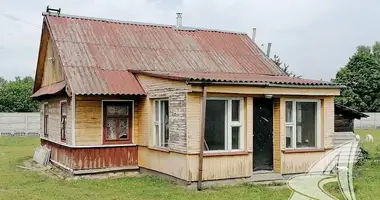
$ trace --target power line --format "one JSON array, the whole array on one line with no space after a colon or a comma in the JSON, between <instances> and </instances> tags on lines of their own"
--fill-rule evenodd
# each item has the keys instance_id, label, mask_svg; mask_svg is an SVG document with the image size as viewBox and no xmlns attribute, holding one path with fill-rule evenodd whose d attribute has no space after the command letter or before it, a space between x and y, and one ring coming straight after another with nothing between
<instances>
[{"instance_id":1,"label":"power line","mask_svg":"<svg viewBox=\"0 0 380 200\"><path fill-rule=\"evenodd\" d=\"M40 26L34 23L27 20L22 19L20 18L6 13L0 12L0 16L1 15L9 19L10 19L21 22L25 24L28 24L33 26L37 28L40 28Z\"/></svg>"}]
</instances>

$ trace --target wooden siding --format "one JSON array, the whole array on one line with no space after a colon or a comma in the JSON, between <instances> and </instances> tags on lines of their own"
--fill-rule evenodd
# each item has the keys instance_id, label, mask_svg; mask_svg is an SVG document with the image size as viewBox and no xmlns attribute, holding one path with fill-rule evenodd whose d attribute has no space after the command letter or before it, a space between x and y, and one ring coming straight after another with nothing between
<instances>
[{"instance_id":1,"label":"wooden siding","mask_svg":"<svg viewBox=\"0 0 380 200\"><path fill-rule=\"evenodd\" d=\"M280 132L281 150L285 149L286 134L285 131L285 99L317 99L321 100L321 148L328 149L333 148L334 143L334 97L332 96L325 97L323 96L311 97L313 96L285 96L280 98ZM324 152L307 152L303 153L281 153L281 174L294 173L303 173L310 167L312 163L324 154Z\"/></svg>"},{"instance_id":2,"label":"wooden siding","mask_svg":"<svg viewBox=\"0 0 380 200\"><path fill-rule=\"evenodd\" d=\"M137 166L138 162L137 146L125 147L110 147L88 148L71 148L47 141L42 139L41 141L41 145L45 145L52 150L51 159L71 169L75 170L98 169L104 169L109 168L122 167Z\"/></svg>"},{"instance_id":3,"label":"wooden siding","mask_svg":"<svg viewBox=\"0 0 380 200\"><path fill-rule=\"evenodd\" d=\"M252 174L252 166L253 162L251 152L247 155L220 156L210 157L204 157L203 174L203 180L212 180L225 179L246 177L250 177ZM190 181L198 181L198 155L188 155L189 163L189 175Z\"/></svg>"},{"instance_id":4,"label":"wooden siding","mask_svg":"<svg viewBox=\"0 0 380 200\"><path fill-rule=\"evenodd\" d=\"M188 180L188 174L187 155L173 152L164 152L156 150L152 150L145 147L139 146L138 151L138 161L139 159L138 166L166 174L184 180Z\"/></svg>"},{"instance_id":5,"label":"wooden siding","mask_svg":"<svg viewBox=\"0 0 380 200\"><path fill-rule=\"evenodd\" d=\"M307 153L301 153L283 154L282 157L282 163L283 163L281 171L283 175L284 174L301 173L302 173L307 171L317 160L325 154L325 152L311 152Z\"/></svg>"},{"instance_id":6,"label":"wooden siding","mask_svg":"<svg viewBox=\"0 0 380 200\"><path fill-rule=\"evenodd\" d=\"M56 53L54 47L53 49L53 44L51 40L49 40L47 46L47 50L44 65L42 80L42 87L47 86L60 81L63 81L64 79L61 66L60 67L60 62L58 54Z\"/></svg>"},{"instance_id":7,"label":"wooden siding","mask_svg":"<svg viewBox=\"0 0 380 200\"><path fill-rule=\"evenodd\" d=\"M322 96L336 96L340 95L340 89L336 89L330 88L332 89L310 88L294 88L272 87L261 87L253 86L231 85L209 85L208 88L208 92L213 93L240 94L250 94L263 95L268 94L280 96L287 95L299 95ZM202 88L199 86L192 86L190 91L197 92L202 92Z\"/></svg>"},{"instance_id":8,"label":"wooden siding","mask_svg":"<svg viewBox=\"0 0 380 200\"><path fill-rule=\"evenodd\" d=\"M134 98L107 97L101 96L76 96L76 101L75 105L76 107L75 136L75 145L80 146L103 145L102 115L102 100L134 100L134 106L133 135L134 139L133 141L135 144L138 140L139 127L138 122L139 115L137 111L138 111L138 99Z\"/></svg>"},{"instance_id":9,"label":"wooden siding","mask_svg":"<svg viewBox=\"0 0 380 200\"><path fill-rule=\"evenodd\" d=\"M173 92L189 92L191 88L191 86L184 83L186 82L182 81L177 81L164 79L160 78L150 77L145 75L137 74L136 76L139 81L139 82L144 89L147 93L147 97L150 98L154 98L167 97Z\"/></svg>"},{"instance_id":10,"label":"wooden siding","mask_svg":"<svg viewBox=\"0 0 380 200\"><path fill-rule=\"evenodd\" d=\"M280 143L281 145L280 129L280 99L274 99L273 112L273 166L274 172L279 173L281 172L281 150Z\"/></svg>"},{"instance_id":11,"label":"wooden siding","mask_svg":"<svg viewBox=\"0 0 380 200\"><path fill-rule=\"evenodd\" d=\"M47 131L48 135L47 139L57 143L63 143L72 144L72 118L71 105L71 101L69 98L65 97L56 97L58 98L47 99L41 104L40 113L40 137L44 139L44 115L43 111L44 109L44 104L47 103L48 107L49 114L48 119L48 124ZM61 112L60 107L60 101L63 101L61 100L66 100L68 105L67 109L66 128L66 140L65 142L61 142L60 129Z\"/></svg>"}]
</instances>

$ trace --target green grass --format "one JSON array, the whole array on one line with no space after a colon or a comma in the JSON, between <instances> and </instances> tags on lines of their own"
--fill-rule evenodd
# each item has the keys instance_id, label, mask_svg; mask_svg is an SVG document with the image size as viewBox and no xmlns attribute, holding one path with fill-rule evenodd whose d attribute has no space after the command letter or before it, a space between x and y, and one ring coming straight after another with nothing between
<instances>
[{"instance_id":1,"label":"green grass","mask_svg":"<svg viewBox=\"0 0 380 200\"><path fill-rule=\"evenodd\" d=\"M23 199L52 199L56 200L63 199L73 199L77 200L88 199L126 199L143 200L160 199L164 200L171 199L182 200L193 199L221 200L226 199L230 200L235 199L269 199L273 200L282 199L288 199L290 192L287 188L279 189L273 189L260 186L253 186L245 185L232 187L214 188L208 189L200 192L186 189L169 182L152 177L143 177L101 180L59 180L53 179L35 172L24 170L17 167L26 159L30 159L38 142L38 138L16 137L0 137L0 199L12 199L16 200Z\"/></svg>"},{"instance_id":2,"label":"green grass","mask_svg":"<svg viewBox=\"0 0 380 200\"><path fill-rule=\"evenodd\" d=\"M221 200L226 199L230 200L235 199L269 199L273 200L282 199L288 199L290 194L290 190L286 188L278 189L274 189L261 186L254 186L244 185L231 187L213 188L207 189L201 192L185 189L170 182L148 176L142 177L102 180L58 180L30 171L24 170L18 167L23 161L31 158L35 148L39 142L38 138L16 137L0 137L0 199L12 199L16 200L23 199L52 199L56 200L63 199L73 199L77 200L88 199L137 199L135 200L171 199L182 200L193 199ZM355 168L354 173L354 185L357 199L376 199L380 198L380 162L370 161L363 164ZM380 152L380 148L375 148L380 145L380 130L359 130L355 132L361 135L362 139L361 145L368 151L373 161ZM325 188L333 195L343 200L336 184L328 184ZM369 133L374 136L375 143L364 143L365 135Z\"/></svg>"},{"instance_id":3,"label":"green grass","mask_svg":"<svg viewBox=\"0 0 380 200\"><path fill-rule=\"evenodd\" d=\"M380 199L380 189L379 191L380 183L380 129L376 130L372 129L370 130L356 130L355 133L361 136L360 146L366 150L369 154L370 159L362 164L355 167L353 172L354 182L354 186L355 194L357 199ZM335 183L329 183L324 188L332 194L340 199L345 199L340 194L338 185ZM367 134L371 134L374 138L374 143L368 143L364 140Z\"/></svg>"}]
</instances>

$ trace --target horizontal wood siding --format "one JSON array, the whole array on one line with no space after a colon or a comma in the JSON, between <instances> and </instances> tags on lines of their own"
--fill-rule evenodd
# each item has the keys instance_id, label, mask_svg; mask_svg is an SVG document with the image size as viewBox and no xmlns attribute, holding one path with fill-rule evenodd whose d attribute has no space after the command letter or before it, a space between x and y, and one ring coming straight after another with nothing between
<instances>
[{"instance_id":1,"label":"horizontal wood siding","mask_svg":"<svg viewBox=\"0 0 380 200\"><path fill-rule=\"evenodd\" d=\"M156 150L152 150L145 147L139 146L138 152L139 158L139 164L138 162L139 167L145 168L166 174L184 180L188 180L188 174L187 155L173 152L164 152Z\"/></svg>"},{"instance_id":2,"label":"horizontal wood siding","mask_svg":"<svg viewBox=\"0 0 380 200\"><path fill-rule=\"evenodd\" d=\"M225 179L245 177L250 177L252 174L252 166L253 162L251 152L247 155L222 156L208 157L204 157L203 172L203 180L212 180ZM189 178L193 181L198 181L198 165L199 155L188 155L189 163Z\"/></svg>"},{"instance_id":3,"label":"horizontal wood siding","mask_svg":"<svg viewBox=\"0 0 380 200\"><path fill-rule=\"evenodd\" d=\"M109 147L87 148L72 148L53 143L45 140L41 140L41 145L47 145L52 151L51 159L74 170L98 169L102 169L118 167L122 167L137 166L138 162L137 146L125 147Z\"/></svg>"},{"instance_id":4,"label":"horizontal wood siding","mask_svg":"<svg viewBox=\"0 0 380 200\"><path fill-rule=\"evenodd\" d=\"M280 143L281 145L280 129L280 99L274 99L273 104L274 104L273 107L273 168L274 172L279 173L281 172L281 150Z\"/></svg>"},{"instance_id":5,"label":"horizontal wood siding","mask_svg":"<svg viewBox=\"0 0 380 200\"><path fill-rule=\"evenodd\" d=\"M102 117L102 100L134 100L134 110L133 131L134 143L138 142L138 137L139 129L138 120L140 115L138 112L138 104L139 100L136 98L124 98L116 97L90 96L76 96L76 127L75 125L76 132L75 145L79 146L102 145L103 143Z\"/></svg>"}]
</instances>

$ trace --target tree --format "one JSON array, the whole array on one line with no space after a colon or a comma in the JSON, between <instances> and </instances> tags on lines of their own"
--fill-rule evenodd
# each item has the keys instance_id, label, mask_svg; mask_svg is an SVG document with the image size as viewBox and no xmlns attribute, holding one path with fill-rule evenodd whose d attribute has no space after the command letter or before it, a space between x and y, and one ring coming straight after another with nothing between
<instances>
[{"instance_id":1,"label":"tree","mask_svg":"<svg viewBox=\"0 0 380 200\"><path fill-rule=\"evenodd\" d=\"M33 112L38 111L38 107L39 103L31 98L34 81L32 77L23 77L25 78L16 77L14 81L7 81L0 77L0 112Z\"/></svg>"},{"instance_id":2,"label":"tree","mask_svg":"<svg viewBox=\"0 0 380 200\"><path fill-rule=\"evenodd\" d=\"M345 67L341 68L337 73L334 81L345 86L346 87L342 89L341 96L336 98L336 102L346 106L348 106L363 112L380 112L380 43L376 42L373 46L358 46L356 52L349 60Z\"/></svg>"},{"instance_id":3,"label":"tree","mask_svg":"<svg viewBox=\"0 0 380 200\"><path fill-rule=\"evenodd\" d=\"M287 76L297 78L301 78L301 76L300 75L296 75L294 72L290 71L290 66L285 63L282 62L278 55L274 55L274 58L272 60L275 64L283 70Z\"/></svg>"}]
</instances>

